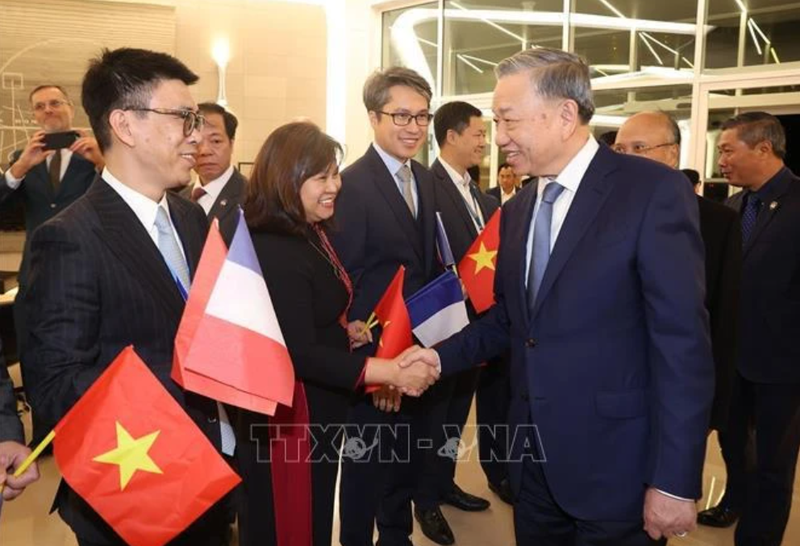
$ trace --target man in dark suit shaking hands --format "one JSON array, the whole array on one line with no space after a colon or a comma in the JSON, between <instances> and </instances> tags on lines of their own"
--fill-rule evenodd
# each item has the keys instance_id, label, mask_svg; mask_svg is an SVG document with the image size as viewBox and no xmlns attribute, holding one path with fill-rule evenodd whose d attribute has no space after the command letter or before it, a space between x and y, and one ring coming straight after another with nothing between
<instances>
[{"instance_id":1,"label":"man in dark suit shaking hands","mask_svg":"<svg viewBox=\"0 0 800 546\"><path fill-rule=\"evenodd\" d=\"M188 183L201 133L202 120L188 87L198 77L177 59L162 53L125 48L104 52L91 63L83 82L82 101L107 162L101 178L70 208L38 229L33 238L30 283L26 301L29 307L28 336L25 351L31 377L25 380L34 410L40 412L47 422L57 423L127 345L133 345L145 363L214 445L224 449L233 432L221 426L216 402L184 391L170 378L175 335L207 232L207 221L201 208L167 191ZM79 546L118 545L124 543L85 501L62 482L55 504L62 518L74 530ZM220 546L225 543L226 519L219 502L177 538L174 544Z\"/></svg>"},{"instance_id":2,"label":"man in dark suit shaking hands","mask_svg":"<svg viewBox=\"0 0 800 546\"><path fill-rule=\"evenodd\" d=\"M719 437L728 477L725 495L719 505L700 514L701 524L728 527L741 515L735 535L736 546L777 546L781 544L791 506L800 437L800 350L797 343L800 332L800 180L782 163L786 152L786 136L779 120L765 112L748 112L724 122L718 142L720 170L730 184L744 189L729 199L728 205L741 216L743 255L740 307L739 351L730 414L726 429Z\"/></svg>"},{"instance_id":3,"label":"man in dark suit shaking hands","mask_svg":"<svg viewBox=\"0 0 800 546\"><path fill-rule=\"evenodd\" d=\"M432 116L430 110L431 88L421 75L407 68L393 67L373 74L364 85L363 98L374 134L374 141L365 154L342 172L342 188L336 202L334 246L353 283L354 294L349 313L350 331L357 337L401 264L405 266L404 298L412 295L433 278L437 269L434 258L435 222L434 191L430 171L412 159L424 145ZM418 400L401 399L398 390L383 389L372 395L354 397L349 417L350 424L365 427L357 440L367 447L378 446L361 458L343 457L340 492L341 544L345 546L371 546L376 520L382 546L408 546L412 530L411 497L418 474L416 470L419 456L411 445L411 453L395 453L409 462L379 462L378 452L389 455L388 451L405 442L392 442L385 427L379 436L376 425L401 425L392 430L418 432L426 430L425 407L427 394ZM372 356L378 348L374 341L359 349Z\"/></svg>"},{"instance_id":4,"label":"man in dark suit shaking hands","mask_svg":"<svg viewBox=\"0 0 800 546\"><path fill-rule=\"evenodd\" d=\"M521 52L499 64L492 108L497 122L496 141L517 173L537 177L504 207L495 284L496 305L482 318L434 350L421 349L415 353L447 374L480 362L510 348L512 397L509 415L512 436L510 478L516 497L514 513L517 544L572 546L595 544L635 546L666 542L667 537L684 535L696 526L695 500L701 497L702 472L714 374L704 302L703 249L694 194L681 173L645 159L616 154L593 139L587 126L594 111L587 64L574 54L542 47Z\"/></svg>"}]
</instances>

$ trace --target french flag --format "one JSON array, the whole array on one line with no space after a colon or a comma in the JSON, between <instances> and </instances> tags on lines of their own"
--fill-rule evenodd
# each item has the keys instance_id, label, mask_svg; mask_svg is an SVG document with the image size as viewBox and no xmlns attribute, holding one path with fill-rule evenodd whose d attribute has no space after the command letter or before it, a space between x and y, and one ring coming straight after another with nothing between
<instances>
[{"instance_id":1,"label":"french flag","mask_svg":"<svg viewBox=\"0 0 800 546\"><path fill-rule=\"evenodd\" d=\"M469 321L460 281L452 271L447 271L412 296L406 302L411 322L413 333L425 347L431 347L457 333L467 325Z\"/></svg>"},{"instance_id":2,"label":"french flag","mask_svg":"<svg viewBox=\"0 0 800 546\"><path fill-rule=\"evenodd\" d=\"M293 367L243 215L240 210L239 222L229 250L225 247L216 220L210 230L176 338L172 377L186 389L226 403L274 416L277 403L291 407L295 380Z\"/></svg>"}]
</instances>

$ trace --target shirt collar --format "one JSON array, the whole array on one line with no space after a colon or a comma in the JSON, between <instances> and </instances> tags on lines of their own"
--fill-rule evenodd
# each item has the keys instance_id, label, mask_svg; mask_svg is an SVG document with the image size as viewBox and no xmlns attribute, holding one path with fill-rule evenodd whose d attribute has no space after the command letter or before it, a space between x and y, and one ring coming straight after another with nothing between
<instances>
[{"instance_id":1,"label":"shirt collar","mask_svg":"<svg viewBox=\"0 0 800 546\"><path fill-rule=\"evenodd\" d=\"M561 186L575 194L590 164L599 148L599 144L591 134L587 141L575 156L570 160L561 173L556 176L555 179ZM539 185L540 194L542 188L541 183L546 182L546 178L540 176Z\"/></svg>"},{"instance_id":2,"label":"shirt collar","mask_svg":"<svg viewBox=\"0 0 800 546\"><path fill-rule=\"evenodd\" d=\"M383 150L377 143L373 142L373 146L378 154L393 177L394 177L402 166L408 164L411 168L410 159L408 159L403 163ZM412 177L413 175L413 168L412 170Z\"/></svg>"},{"instance_id":3,"label":"shirt collar","mask_svg":"<svg viewBox=\"0 0 800 546\"><path fill-rule=\"evenodd\" d=\"M199 187L203 188L207 195L211 197L215 201L232 175L235 167L231 164L219 177L209 182L204 187L198 177L193 186L193 189Z\"/></svg>"},{"instance_id":4,"label":"shirt collar","mask_svg":"<svg viewBox=\"0 0 800 546\"><path fill-rule=\"evenodd\" d=\"M167 194L165 191L161 200L157 203L148 197L136 191L122 182L111 173L107 166L102 173L102 177L120 196L133 211L149 234L155 225L156 214L159 207L164 208L171 221L167 199Z\"/></svg>"},{"instance_id":5,"label":"shirt collar","mask_svg":"<svg viewBox=\"0 0 800 546\"><path fill-rule=\"evenodd\" d=\"M440 156L438 159L450 177L457 186L468 187L471 180L470 173L465 171L465 175L463 177L448 163Z\"/></svg>"}]
</instances>

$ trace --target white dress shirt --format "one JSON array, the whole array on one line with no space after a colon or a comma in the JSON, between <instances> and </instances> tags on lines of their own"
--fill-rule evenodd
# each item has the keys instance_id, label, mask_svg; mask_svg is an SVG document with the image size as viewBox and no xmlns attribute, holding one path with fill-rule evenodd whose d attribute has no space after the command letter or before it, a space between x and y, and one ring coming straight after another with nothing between
<instances>
[{"instance_id":1,"label":"white dress shirt","mask_svg":"<svg viewBox=\"0 0 800 546\"><path fill-rule=\"evenodd\" d=\"M234 170L233 165L230 165L219 177L209 182L204 187L198 178L192 186L192 193L196 187L201 187L206 193L199 198L196 202L202 207L207 216L222 190L232 175Z\"/></svg>"},{"instance_id":2,"label":"white dress shirt","mask_svg":"<svg viewBox=\"0 0 800 546\"><path fill-rule=\"evenodd\" d=\"M59 180L62 180L68 168L73 152L65 148L55 151L61 154L61 160ZM11 172L10 168L5 174L6 183L9 188L13 190L17 189L25 177L18 178L14 177ZM49 173L49 166L55 154L52 154L46 158L46 167Z\"/></svg>"},{"instance_id":3,"label":"white dress shirt","mask_svg":"<svg viewBox=\"0 0 800 546\"><path fill-rule=\"evenodd\" d=\"M586 143L557 176L555 181L565 188L553 204L550 247L551 253L582 179L599 148L597 141L590 135ZM537 183L537 196L526 244L526 267L525 278L527 282L529 272L536 215L540 207L544 188L552 180L539 176Z\"/></svg>"},{"instance_id":4,"label":"white dress shirt","mask_svg":"<svg viewBox=\"0 0 800 546\"><path fill-rule=\"evenodd\" d=\"M485 223L480 207L470 189L471 179L469 172L465 172L463 177L448 163L440 156L438 159L452 180L459 191L470 213L470 215L477 232L481 232Z\"/></svg>"},{"instance_id":5,"label":"white dress shirt","mask_svg":"<svg viewBox=\"0 0 800 546\"><path fill-rule=\"evenodd\" d=\"M415 178L411 164L411 160L407 159L405 162L401 162L383 150L378 144L373 142L373 146L389 171L400 193L401 197L404 197L402 183L397 175L397 173L403 165L408 165L411 173L411 189L415 210L419 215L419 202Z\"/></svg>"},{"instance_id":6,"label":"white dress shirt","mask_svg":"<svg viewBox=\"0 0 800 546\"><path fill-rule=\"evenodd\" d=\"M503 205L504 204L513 197L517 193L518 189L515 187L513 187L511 192L507 193L501 188L500 187L501 205Z\"/></svg>"}]
</instances>

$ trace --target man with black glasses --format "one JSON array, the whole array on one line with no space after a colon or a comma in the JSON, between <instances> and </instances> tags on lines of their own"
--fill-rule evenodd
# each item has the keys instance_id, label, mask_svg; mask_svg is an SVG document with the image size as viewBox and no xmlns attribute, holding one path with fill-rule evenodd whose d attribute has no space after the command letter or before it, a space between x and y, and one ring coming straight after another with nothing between
<instances>
[{"instance_id":1,"label":"man with black glasses","mask_svg":"<svg viewBox=\"0 0 800 546\"><path fill-rule=\"evenodd\" d=\"M194 271L198 264L208 225L201 208L167 191L189 183L203 123L188 87L199 78L177 59L162 53L125 48L104 52L91 63L83 82L83 104L106 161L102 176L71 208L37 229L31 244L31 275L27 296L29 341L24 352L29 369L27 383L32 407L48 422L57 423L125 347L132 344L150 369L216 447L231 450L232 431L220 425L217 402L183 390L170 378L174 340ZM79 546L118 545L125 544L81 497L62 481L54 506L76 534ZM219 502L169 544L221 546L226 543L226 517Z\"/></svg>"}]
</instances>

